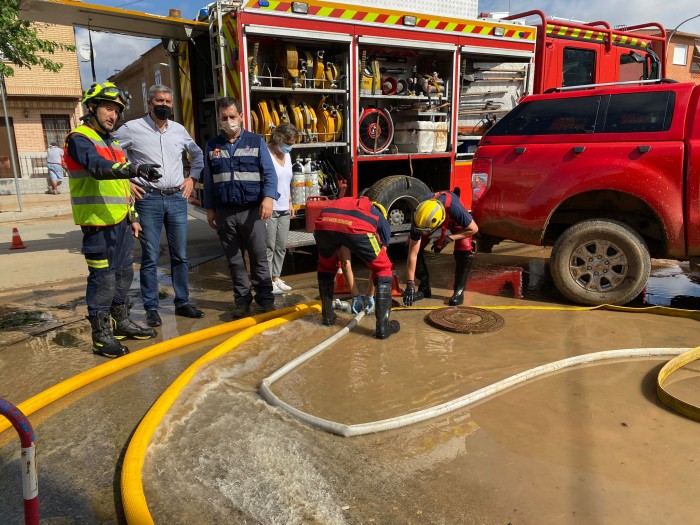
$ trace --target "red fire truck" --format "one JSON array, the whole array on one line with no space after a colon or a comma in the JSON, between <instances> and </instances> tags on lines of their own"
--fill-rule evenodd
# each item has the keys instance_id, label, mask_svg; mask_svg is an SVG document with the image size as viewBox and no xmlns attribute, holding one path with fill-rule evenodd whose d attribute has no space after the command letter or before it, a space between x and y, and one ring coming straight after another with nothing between
<instances>
[{"instance_id":1,"label":"red fire truck","mask_svg":"<svg viewBox=\"0 0 700 525\"><path fill-rule=\"evenodd\" d=\"M196 20L157 16L68 0L20 0L21 15L26 19L69 24L125 34L161 37L172 56L171 74L178 69L182 121L201 146L217 132L213 101L222 95L234 96L242 102L247 128L269 138L274 127L288 120L301 131L301 139L292 154L296 161L292 197L300 218L290 235L291 247L314 243L304 220L325 204L323 198L364 194L384 205L397 238L408 230L413 209L431 191L460 188L465 205L470 206L471 159L482 134L526 94L558 86L599 80L609 73L616 79L636 67L631 76L659 76L664 69L652 47L665 39L613 30L604 22L562 25L548 20L538 11L510 16L508 20L450 18L391 9L403 0L384 0L375 7L310 0L304 2L272 0L218 0L204 8ZM539 13L542 28L526 25L521 18Z\"/></svg>"},{"instance_id":2,"label":"red fire truck","mask_svg":"<svg viewBox=\"0 0 700 525\"><path fill-rule=\"evenodd\" d=\"M613 28L606 21L578 22L546 17L542 11L534 10L499 18L512 21L528 21L534 18L537 32L533 89L533 93L542 93L549 89L594 84L657 79L665 76L666 36L665 28L655 22L620 28ZM482 14L484 18L490 19L492 15Z\"/></svg>"}]
</instances>

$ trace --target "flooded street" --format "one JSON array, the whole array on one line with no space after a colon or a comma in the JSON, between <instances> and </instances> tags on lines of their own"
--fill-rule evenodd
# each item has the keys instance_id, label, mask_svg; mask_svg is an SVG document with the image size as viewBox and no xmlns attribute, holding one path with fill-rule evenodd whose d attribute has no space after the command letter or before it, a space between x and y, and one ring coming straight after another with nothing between
<instances>
[{"instance_id":1,"label":"flooded street","mask_svg":"<svg viewBox=\"0 0 700 525\"><path fill-rule=\"evenodd\" d=\"M621 524L695 523L698 510L695 498L700 453L689 446L700 426L662 405L656 395L656 376L667 358L637 358L592 364L549 374L432 420L390 431L355 437L340 437L313 428L264 401L257 392L260 381L349 323L352 315L340 313L335 328L322 327L319 313L268 330L200 369L169 410L149 446L142 474L145 494L153 520L159 524L511 524L574 523ZM365 423L402 415L450 401L523 371L569 357L612 349L655 348L691 348L700 345L696 320L681 317L570 308L548 279L547 250L505 242L490 254L477 254L464 306L490 308L505 320L498 331L471 335L443 331L425 322L426 310L394 310L392 318L401 321L401 331L384 341L373 339L374 317L366 318L346 336L272 385L272 389L284 402L313 415L346 424ZM41 520L50 525L124 523L120 491L121 462L131 435L146 411L185 368L232 334L181 348L124 370L66 396L30 417L36 432ZM39 325L4 327L0 333L0 395L16 404L65 379L105 361L91 354L87 323L81 319L83 282L75 281L54 294L21 290L5 301L2 320L20 311L38 312ZM208 255L192 261L192 295L208 317L196 320L173 317L172 293L163 300L163 326L155 343L231 320L231 282L224 260ZM693 309L700 298L700 275L675 261L654 261L654 274L645 293L632 306L663 305ZM23 523L18 438L10 429L0 434L0 523ZM317 299L313 255L297 253L283 274L294 290L275 299L279 308ZM452 255L428 256L434 296L416 305L439 307L451 295ZM691 364L669 379L667 391L698 404L699 365ZM397 273L403 277L405 252L394 246ZM354 265L364 286L367 274L361 263ZM148 347L153 341L130 343L132 351ZM132 316L142 323L143 312L137 303Z\"/></svg>"}]
</instances>

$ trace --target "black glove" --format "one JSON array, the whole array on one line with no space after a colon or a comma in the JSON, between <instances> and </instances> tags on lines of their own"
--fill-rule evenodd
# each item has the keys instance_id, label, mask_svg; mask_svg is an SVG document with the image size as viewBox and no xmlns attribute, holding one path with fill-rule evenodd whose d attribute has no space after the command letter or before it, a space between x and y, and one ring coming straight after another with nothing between
<instances>
[{"instance_id":1,"label":"black glove","mask_svg":"<svg viewBox=\"0 0 700 525\"><path fill-rule=\"evenodd\" d=\"M416 298L416 293L414 281L408 281L405 290L403 294L403 302L405 306L412 306Z\"/></svg>"},{"instance_id":2,"label":"black glove","mask_svg":"<svg viewBox=\"0 0 700 525\"><path fill-rule=\"evenodd\" d=\"M449 236L445 236L445 237L441 246L439 243L440 239L435 239L431 247L431 249L434 253L439 254L448 244L452 242L452 240Z\"/></svg>"},{"instance_id":3,"label":"black glove","mask_svg":"<svg viewBox=\"0 0 700 525\"><path fill-rule=\"evenodd\" d=\"M136 169L139 176L145 178L147 181L152 182L156 181L162 177L162 174L156 169L162 167L158 164L137 164Z\"/></svg>"}]
</instances>

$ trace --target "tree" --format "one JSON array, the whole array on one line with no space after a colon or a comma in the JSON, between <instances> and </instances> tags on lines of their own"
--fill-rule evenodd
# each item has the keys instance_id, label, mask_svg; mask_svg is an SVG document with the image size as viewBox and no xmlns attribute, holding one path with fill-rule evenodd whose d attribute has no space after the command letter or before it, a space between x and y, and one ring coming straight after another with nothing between
<instances>
[{"instance_id":1,"label":"tree","mask_svg":"<svg viewBox=\"0 0 700 525\"><path fill-rule=\"evenodd\" d=\"M57 72L63 67L62 63L46 58L46 54L53 55L57 50L74 51L76 47L40 38L37 29L42 25L19 19L19 0L0 0L0 56L3 60L0 64L0 75L11 77L14 73L14 69L8 62L16 66L30 68L34 66L39 66L45 70Z\"/></svg>"}]
</instances>

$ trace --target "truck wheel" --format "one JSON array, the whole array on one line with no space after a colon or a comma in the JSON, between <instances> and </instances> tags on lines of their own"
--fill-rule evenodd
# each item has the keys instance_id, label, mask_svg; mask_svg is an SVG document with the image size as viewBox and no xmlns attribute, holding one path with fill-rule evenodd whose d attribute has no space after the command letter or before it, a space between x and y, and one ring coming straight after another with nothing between
<instances>
[{"instance_id":1,"label":"truck wheel","mask_svg":"<svg viewBox=\"0 0 700 525\"><path fill-rule=\"evenodd\" d=\"M555 285L564 296L576 303L591 305L609 304L620 305L630 302L643 290L650 276L651 264L649 252L642 238L633 230L624 224L609 220L586 220L571 226L561 235L554 245L550 258L550 269Z\"/></svg>"},{"instance_id":2,"label":"truck wheel","mask_svg":"<svg viewBox=\"0 0 700 525\"><path fill-rule=\"evenodd\" d=\"M393 175L381 179L370 187L365 194L371 200L382 204L388 212L388 221L392 227L410 223L413 212L419 203L433 194L426 184L418 179L402 175Z\"/></svg>"}]
</instances>

